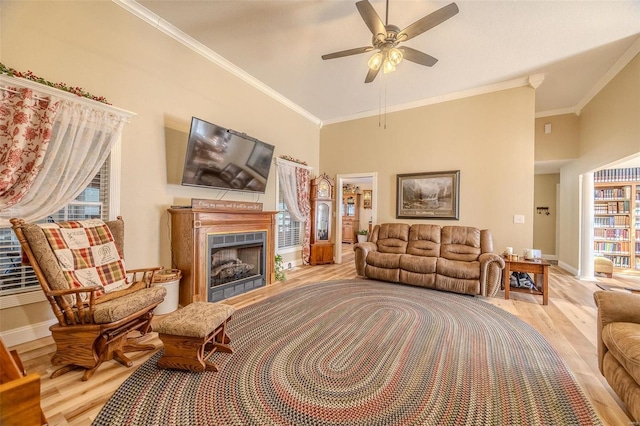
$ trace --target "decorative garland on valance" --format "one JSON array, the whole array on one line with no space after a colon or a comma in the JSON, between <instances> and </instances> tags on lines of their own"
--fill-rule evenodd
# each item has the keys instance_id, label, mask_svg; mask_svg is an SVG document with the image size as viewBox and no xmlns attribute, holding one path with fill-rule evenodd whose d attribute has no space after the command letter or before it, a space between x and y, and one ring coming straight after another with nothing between
<instances>
[{"instance_id":1,"label":"decorative garland on valance","mask_svg":"<svg viewBox=\"0 0 640 426\"><path fill-rule=\"evenodd\" d=\"M53 83L35 75L29 69L25 74L12 68L8 67L1 63L0 64L0 73L12 77L18 77L61 90L83 97L110 105L107 101L105 97L93 95L79 87L71 87L62 82L58 83Z\"/></svg>"}]
</instances>

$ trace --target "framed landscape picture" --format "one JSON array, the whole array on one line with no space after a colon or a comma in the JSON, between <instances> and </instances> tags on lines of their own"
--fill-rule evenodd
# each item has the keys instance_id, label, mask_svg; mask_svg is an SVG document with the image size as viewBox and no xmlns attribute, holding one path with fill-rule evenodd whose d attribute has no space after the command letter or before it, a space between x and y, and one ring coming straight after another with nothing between
<instances>
[{"instance_id":1,"label":"framed landscape picture","mask_svg":"<svg viewBox=\"0 0 640 426\"><path fill-rule=\"evenodd\" d=\"M455 171L430 172L403 174L397 174L397 185L396 218L429 219L446 219L459 220L459 200L460 170Z\"/></svg>"}]
</instances>

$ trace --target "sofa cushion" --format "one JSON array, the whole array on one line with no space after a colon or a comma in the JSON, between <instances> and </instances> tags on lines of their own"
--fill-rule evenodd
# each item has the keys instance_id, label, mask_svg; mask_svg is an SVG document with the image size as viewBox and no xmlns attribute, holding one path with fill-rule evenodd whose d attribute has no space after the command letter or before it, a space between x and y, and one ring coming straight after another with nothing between
<instances>
[{"instance_id":1,"label":"sofa cushion","mask_svg":"<svg viewBox=\"0 0 640 426\"><path fill-rule=\"evenodd\" d=\"M480 266L478 261L471 261L471 262L451 260L438 257L436 271L440 275L455 278L477 280L480 278Z\"/></svg>"},{"instance_id":2,"label":"sofa cushion","mask_svg":"<svg viewBox=\"0 0 640 426\"><path fill-rule=\"evenodd\" d=\"M406 251L409 235L410 226L408 224L396 223L390 224L383 224L379 227L377 244L379 252L384 253L406 253Z\"/></svg>"},{"instance_id":3,"label":"sofa cushion","mask_svg":"<svg viewBox=\"0 0 640 426\"><path fill-rule=\"evenodd\" d=\"M480 230L473 227L451 226L446 226L442 228L441 239L441 244L440 256L445 259L464 261L475 261L481 253L480 244Z\"/></svg>"},{"instance_id":4,"label":"sofa cushion","mask_svg":"<svg viewBox=\"0 0 640 426\"><path fill-rule=\"evenodd\" d=\"M611 353L633 379L640 384L640 324L624 322L614 322L603 327L602 332L602 339L605 344Z\"/></svg>"},{"instance_id":5,"label":"sofa cushion","mask_svg":"<svg viewBox=\"0 0 640 426\"><path fill-rule=\"evenodd\" d=\"M365 267L365 275L370 278L383 281L394 282L399 282L399 277L400 269L398 268L391 269L378 267L367 264Z\"/></svg>"},{"instance_id":6,"label":"sofa cushion","mask_svg":"<svg viewBox=\"0 0 640 426\"><path fill-rule=\"evenodd\" d=\"M429 288L435 288L436 273L416 273L401 269L399 272L399 282L412 285Z\"/></svg>"},{"instance_id":7,"label":"sofa cushion","mask_svg":"<svg viewBox=\"0 0 640 426\"><path fill-rule=\"evenodd\" d=\"M406 252L413 255L437 257L440 255L441 229L439 225L428 225L421 224L411 226L409 234L409 239Z\"/></svg>"},{"instance_id":8,"label":"sofa cushion","mask_svg":"<svg viewBox=\"0 0 640 426\"><path fill-rule=\"evenodd\" d=\"M400 266L400 255L391 253L382 253L378 251L373 251L368 253L366 261L367 261L367 264L377 267L388 269L398 269Z\"/></svg>"},{"instance_id":9,"label":"sofa cushion","mask_svg":"<svg viewBox=\"0 0 640 426\"><path fill-rule=\"evenodd\" d=\"M480 294L480 283L478 280L474 280L457 278L436 274L434 287L439 290L449 291L464 294L475 295Z\"/></svg>"},{"instance_id":10,"label":"sofa cushion","mask_svg":"<svg viewBox=\"0 0 640 426\"><path fill-rule=\"evenodd\" d=\"M427 274L436 272L437 257L431 257L417 256L408 254L404 254L399 256L399 265L400 269L405 270L411 272Z\"/></svg>"}]
</instances>

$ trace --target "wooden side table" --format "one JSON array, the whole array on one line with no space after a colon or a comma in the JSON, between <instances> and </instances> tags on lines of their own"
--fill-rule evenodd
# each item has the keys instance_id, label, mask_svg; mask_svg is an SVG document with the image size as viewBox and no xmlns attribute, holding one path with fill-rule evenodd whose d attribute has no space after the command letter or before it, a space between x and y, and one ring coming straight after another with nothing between
<instances>
[{"instance_id":1,"label":"wooden side table","mask_svg":"<svg viewBox=\"0 0 640 426\"><path fill-rule=\"evenodd\" d=\"M505 295L505 299L509 299L510 291L541 295L542 297L543 305L548 305L548 271L549 263L543 260L532 261L521 259L523 260L509 260L505 258L505 267L503 271L503 283ZM542 274L542 291L537 291L533 289L510 287L510 278L511 272L520 272L533 273L536 286L538 286L538 276Z\"/></svg>"}]
</instances>

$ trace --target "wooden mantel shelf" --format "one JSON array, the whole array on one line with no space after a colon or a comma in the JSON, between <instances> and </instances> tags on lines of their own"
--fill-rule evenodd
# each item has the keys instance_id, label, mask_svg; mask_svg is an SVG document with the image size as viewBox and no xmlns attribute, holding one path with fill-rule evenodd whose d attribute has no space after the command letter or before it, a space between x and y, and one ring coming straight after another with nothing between
<instances>
[{"instance_id":1,"label":"wooden mantel shelf","mask_svg":"<svg viewBox=\"0 0 640 426\"><path fill-rule=\"evenodd\" d=\"M271 285L275 281L274 261L276 211L250 211L240 210L236 211L207 209L203 208L168 208L171 218L171 242L173 267L182 270L182 279L180 284L179 305L184 306L196 301L207 301L207 286L208 274L206 270L207 260L207 236L213 234L227 234L245 232L266 232L266 285Z\"/></svg>"}]
</instances>

